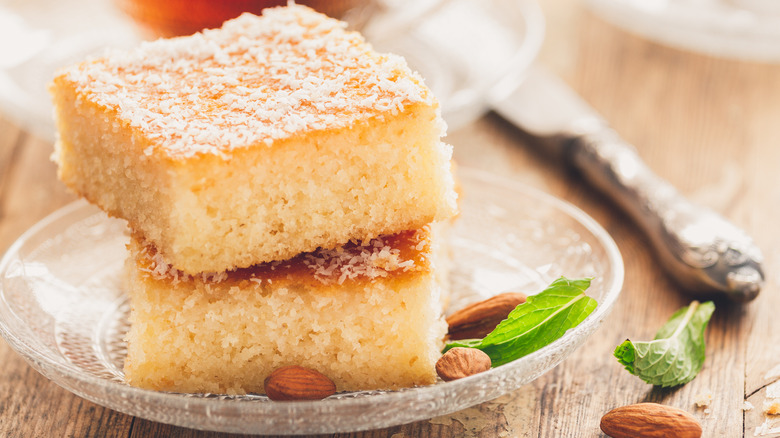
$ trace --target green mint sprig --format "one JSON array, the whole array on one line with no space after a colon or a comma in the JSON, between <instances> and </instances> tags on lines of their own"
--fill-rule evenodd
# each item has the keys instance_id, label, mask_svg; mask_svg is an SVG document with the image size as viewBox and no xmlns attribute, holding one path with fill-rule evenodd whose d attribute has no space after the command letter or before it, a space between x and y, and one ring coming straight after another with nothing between
<instances>
[{"instance_id":1,"label":"green mint sprig","mask_svg":"<svg viewBox=\"0 0 780 438\"><path fill-rule=\"evenodd\" d=\"M482 339L464 340L447 343L443 352L455 347L477 348L488 354L494 367L510 362L537 350L560 338L565 332L581 323L597 307L597 301L583 293L591 284L591 278L573 279L562 277L553 282L544 290L538 294L528 297L525 303L519 305L491 332Z\"/></svg>"},{"instance_id":2,"label":"green mint sprig","mask_svg":"<svg viewBox=\"0 0 780 438\"><path fill-rule=\"evenodd\" d=\"M701 369L705 359L705 347L704 332L715 307L711 301L703 303L694 300L690 305L675 312L667 322L657 333L654 340L649 342L633 342L627 339L615 349L614 356L630 373L636 375L646 382L657 386L666 387L678 386L689 382L694 379Z\"/></svg>"}]
</instances>

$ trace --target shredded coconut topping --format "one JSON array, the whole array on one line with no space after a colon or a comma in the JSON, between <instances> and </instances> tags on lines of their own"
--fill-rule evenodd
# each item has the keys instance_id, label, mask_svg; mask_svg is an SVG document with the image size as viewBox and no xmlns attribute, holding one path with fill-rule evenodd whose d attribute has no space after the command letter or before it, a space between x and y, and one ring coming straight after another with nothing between
<instances>
[{"instance_id":1,"label":"shredded coconut topping","mask_svg":"<svg viewBox=\"0 0 780 438\"><path fill-rule=\"evenodd\" d=\"M193 276L175 268L165 260L163 256L155 251L151 250L149 246L143 248L141 255L147 260L148 264L139 268L141 271L149 273L153 278L160 279L170 279L173 284L190 281L197 279L204 283L218 283L228 279L228 272L205 272Z\"/></svg>"},{"instance_id":2,"label":"shredded coconut topping","mask_svg":"<svg viewBox=\"0 0 780 438\"><path fill-rule=\"evenodd\" d=\"M139 269L159 280L170 280L174 284L195 280L205 283L218 283L234 278L244 278L259 284L267 283L272 284L275 278L290 278L295 275L312 278L325 285L342 284L346 281L365 279L370 281L394 274L422 269L427 266L426 252L430 250L430 231L427 226L419 230L383 236L361 242L352 242L335 249L319 249L313 252L301 254L290 260L265 263L231 272L205 273L191 276L175 268L148 243L140 253L143 262Z\"/></svg>"},{"instance_id":3,"label":"shredded coconut topping","mask_svg":"<svg viewBox=\"0 0 780 438\"><path fill-rule=\"evenodd\" d=\"M311 270L315 278L325 284L337 283L342 285L345 280L353 280L359 278L373 279L387 276L392 272L399 270L406 272L415 266L415 261L410 259L404 260L401 254L401 250L386 243L384 237L379 237L368 242L348 247L342 247L330 250L319 250L315 252L305 254L302 259L302 263Z\"/></svg>"},{"instance_id":4,"label":"shredded coconut topping","mask_svg":"<svg viewBox=\"0 0 780 438\"><path fill-rule=\"evenodd\" d=\"M345 24L302 6L292 5L266 9L261 17L246 14L225 23L221 29L208 30L189 36L148 42L131 51L110 51L106 56L66 69L65 78L74 83L80 96L118 113L119 117L144 133L154 145L144 151L151 155L157 147L172 157L189 157L199 154L225 155L234 149L260 143L269 144L305 131L347 127L359 120L401 112L406 105L418 102L433 103L433 98L417 73L412 73L401 56L376 54L358 33L345 31Z\"/></svg>"}]
</instances>

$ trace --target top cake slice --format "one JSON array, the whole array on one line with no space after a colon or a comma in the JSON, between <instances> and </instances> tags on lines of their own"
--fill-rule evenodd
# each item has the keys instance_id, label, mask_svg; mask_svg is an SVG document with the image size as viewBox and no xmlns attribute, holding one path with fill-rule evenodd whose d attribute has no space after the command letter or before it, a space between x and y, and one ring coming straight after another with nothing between
<instances>
[{"instance_id":1,"label":"top cake slice","mask_svg":"<svg viewBox=\"0 0 780 438\"><path fill-rule=\"evenodd\" d=\"M231 270L269 261L289 259L297 254L420 227L429 222L451 217L457 208L450 165L451 148L440 141L445 129L436 101L419 76L411 71L400 56L376 54L358 33L345 31L344 24L299 5L264 10L262 17L245 14L217 29L183 37L146 43L132 51L116 51L61 71L51 85L59 134L54 157L59 165L59 176L70 188L115 216L127 219L134 231L143 235L177 268L188 273Z\"/></svg>"}]
</instances>

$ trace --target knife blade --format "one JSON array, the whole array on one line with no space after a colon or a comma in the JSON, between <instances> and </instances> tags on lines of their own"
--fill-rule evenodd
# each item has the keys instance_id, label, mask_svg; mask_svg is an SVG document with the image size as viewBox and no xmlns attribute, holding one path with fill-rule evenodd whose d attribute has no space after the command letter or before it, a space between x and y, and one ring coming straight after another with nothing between
<instances>
[{"instance_id":1,"label":"knife blade","mask_svg":"<svg viewBox=\"0 0 780 438\"><path fill-rule=\"evenodd\" d=\"M761 252L747 233L715 212L686 199L669 183L654 173L641 159L635 148L622 139L599 114L560 79L540 66L533 66L518 80L501 84L490 98L492 108L579 172L594 186L606 194L629 215L648 237L661 264L685 291L693 295L724 294L734 301L746 302L756 298L764 283Z\"/></svg>"}]
</instances>

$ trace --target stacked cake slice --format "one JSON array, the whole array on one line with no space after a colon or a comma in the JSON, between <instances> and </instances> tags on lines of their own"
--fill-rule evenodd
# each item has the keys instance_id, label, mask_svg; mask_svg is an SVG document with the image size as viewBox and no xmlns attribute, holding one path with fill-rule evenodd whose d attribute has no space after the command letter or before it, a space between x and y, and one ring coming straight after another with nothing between
<instances>
[{"instance_id":1,"label":"stacked cake slice","mask_svg":"<svg viewBox=\"0 0 780 438\"><path fill-rule=\"evenodd\" d=\"M52 83L59 133L55 154L61 179L71 188L112 215L126 219L132 231L127 281L132 310L125 372L129 384L158 390L229 393L262 392L263 378L282 365L305 365L331 377L339 390L395 388L434 382L434 365L446 327L441 319L442 270L436 221L447 221L457 209L450 163L451 148L440 141L445 129L434 97L400 57L376 54L358 34L344 30L343 24L301 6L267 9L263 16L243 15L219 28L190 36L147 43L132 51L118 52L63 70Z\"/></svg>"}]
</instances>

